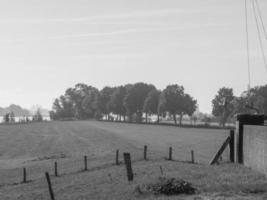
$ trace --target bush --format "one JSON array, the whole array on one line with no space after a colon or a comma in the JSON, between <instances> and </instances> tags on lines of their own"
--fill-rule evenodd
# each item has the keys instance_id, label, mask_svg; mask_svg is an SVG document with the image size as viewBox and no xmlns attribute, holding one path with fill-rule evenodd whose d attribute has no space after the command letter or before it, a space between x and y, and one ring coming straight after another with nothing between
<instances>
[{"instance_id":1,"label":"bush","mask_svg":"<svg viewBox=\"0 0 267 200\"><path fill-rule=\"evenodd\" d=\"M194 194L196 193L196 189L192 186L192 184L181 179L171 178L165 178L160 177L156 182L157 183L153 183L145 185L144 186L144 190L150 193L156 194L156 195L160 194L169 195L190 194Z\"/></svg>"}]
</instances>

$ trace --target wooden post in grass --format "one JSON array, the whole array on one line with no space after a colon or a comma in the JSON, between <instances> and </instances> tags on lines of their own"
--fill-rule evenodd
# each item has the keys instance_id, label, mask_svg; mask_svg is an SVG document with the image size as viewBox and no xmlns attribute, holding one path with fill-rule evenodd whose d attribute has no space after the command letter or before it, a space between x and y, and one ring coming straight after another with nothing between
<instances>
[{"instance_id":1,"label":"wooden post in grass","mask_svg":"<svg viewBox=\"0 0 267 200\"><path fill-rule=\"evenodd\" d=\"M54 194L51 182L49 173L47 172L45 173L48 185L50 196L51 200L55 200Z\"/></svg>"},{"instance_id":2,"label":"wooden post in grass","mask_svg":"<svg viewBox=\"0 0 267 200\"><path fill-rule=\"evenodd\" d=\"M194 163L195 163L194 151L192 149L191 151L191 162Z\"/></svg>"},{"instance_id":3,"label":"wooden post in grass","mask_svg":"<svg viewBox=\"0 0 267 200\"><path fill-rule=\"evenodd\" d=\"M128 180L129 181L133 181L134 176L133 173L131 161L131 158L130 153L125 153L123 154L124 156L124 160L126 167L127 174Z\"/></svg>"},{"instance_id":4,"label":"wooden post in grass","mask_svg":"<svg viewBox=\"0 0 267 200\"><path fill-rule=\"evenodd\" d=\"M87 156L84 156L84 171L87 171L88 170L87 161Z\"/></svg>"},{"instance_id":5,"label":"wooden post in grass","mask_svg":"<svg viewBox=\"0 0 267 200\"><path fill-rule=\"evenodd\" d=\"M23 168L23 183L26 183L27 181L27 177L26 168Z\"/></svg>"},{"instance_id":6,"label":"wooden post in grass","mask_svg":"<svg viewBox=\"0 0 267 200\"><path fill-rule=\"evenodd\" d=\"M235 134L234 130L230 130L230 141L229 145L230 149L230 160L231 162L235 162Z\"/></svg>"},{"instance_id":7,"label":"wooden post in grass","mask_svg":"<svg viewBox=\"0 0 267 200\"><path fill-rule=\"evenodd\" d=\"M172 160L172 147L169 147L169 160Z\"/></svg>"},{"instance_id":8,"label":"wooden post in grass","mask_svg":"<svg viewBox=\"0 0 267 200\"><path fill-rule=\"evenodd\" d=\"M57 178L58 174L58 166L56 161L54 164L55 177L56 176Z\"/></svg>"},{"instance_id":9,"label":"wooden post in grass","mask_svg":"<svg viewBox=\"0 0 267 200\"><path fill-rule=\"evenodd\" d=\"M147 160L147 145L145 145L144 148L144 160Z\"/></svg>"},{"instance_id":10,"label":"wooden post in grass","mask_svg":"<svg viewBox=\"0 0 267 200\"><path fill-rule=\"evenodd\" d=\"M119 165L119 150L116 150L116 165Z\"/></svg>"},{"instance_id":11,"label":"wooden post in grass","mask_svg":"<svg viewBox=\"0 0 267 200\"><path fill-rule=\"evenodd\" d=\"M160 170L162 177L164 173L163 170L162 166L160 166Z\"/></svg>"}]
</instances>

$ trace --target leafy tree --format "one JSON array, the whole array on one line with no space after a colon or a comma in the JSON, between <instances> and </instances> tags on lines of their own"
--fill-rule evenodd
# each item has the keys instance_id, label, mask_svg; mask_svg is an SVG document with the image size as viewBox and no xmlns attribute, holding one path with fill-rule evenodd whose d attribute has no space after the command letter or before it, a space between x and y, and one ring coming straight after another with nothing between
<instances>
[{"instance_id":1,"label":"leafy tree","mask_svg":"<svg viewBox=\"0 0 267 200\"><path fill-rule=\"evenodd\" d=\"M191 119L192 117L192 116L196 110L197 108L197 101L192 97L188 94L185 94L184 97L184 99L183 112L180 113L180 126L182 122L182 118L184 114L187 114Z\"/></svg>"},{"instance_id":2,"label":"leafy tree","mask_svg":"<svg viewBox=\"0 0 267 200\"><path fill-rule=\"evenodd\" d=\"M251 89L249 93L248 94L248 99L249 105L248 107L253 110L257 113L259 114L263 114L267 115L267 85L263 86L259 86Z\"/></svg>"},{"instance_id":3,"label":"leafy tree","mask_svg":"<svg viewBox=\"0 0 267 200\"><path fill-rule=\"evenodd\" d=\"M165 107L166 111L168 111L173 117L175 125L177 124L177 120L176 115L178 114L182 114L184 111L184 97L185 95L183 86L180 86L176 84L174 85L170 85L168 86L163 90L161 100L162 102L160 103L162 107Z\"/></svg>"},{"instance_id":4,"label":"leafy tree","mask_svg":"<svg viewBox=\"0 0 267 200\"><path fill-rule=\"evenodd\" d=\"M159 97L158 111L159 115L165 117L166 115L166 100L165 96L163 92L162 91ZM159 119L158 120L159 122Z\"/></svg>"},{"instance_id":5,"label":"leafy tree","mask_svg":"<svg viewBox=\"0 0 267 200\"><path fill-rule=\"evenodd\" d=\"M124 99L126 95L126 88L125 86L121 86L117 88L116 88L114 92L112 94L109 103L108 101L108 106L109 110L115 114L119 115L120 119L120 121L122 116L123 116L125 120L126 110L126 109L123 104L124 104Z\"/></svg>"},{"instance_id":6,"label":"leafy tree","mask_svg":"<svg viewBox=\"0 0 267 200\"><path fill-rule=\"evenodd\" d=\"M41 111L41 110L39 107L36 111L36 112L33 117L33 121L35 121L39 122L43 121L43 117Z\"/></svg>"},{"instance_id":7,"label":"leafy tree","mask_svg":"<svg viewBox=\"0 0 267 200\"><path fill-rule=\"evenodd\" d=\"M212 105L213 109L212 110L212 114L217 117L220 117L220 124L223 126L225 126L225 124L229 117L231 117L232 114L233 116L234 106L234 100L235 98L233 94L233 90L232 88L228 88L224 87L219 89L218 93L212 101Z\"/></svg>"},{"instance_id":8,"label":"leafy tree","mask_svg":"<svg viewBox=\"0 0 267 200\"><path fill-rule=\"evenodd\" d=\"M15 115L13 111L12 110L9 116L10 118L10 122L14 123L15 121Z\"/></svg>"},{"instance_id":9,"label":"leafy tree","mask_svg":"<svg viewBox=\"0 0 267 200\"><path fill-rule=\"evenodd\" d=\"M147 121L147 114L154 114L158 116L158 118L157 122L159 123L159 111L158 113L159 101L161 92L155 89L154 89L150 91L147 96L144 102L143 111L144 112L146 113L146 123Z\"/></svg>"},{"instance_id":10,"label":"leafy tree","mask_svg":"<svg viewBox=\"0 0 267 200\"><path fill-rule=\"evenodd\" d=\"M206 126L209 126L212 121L212 118L210 116L206 115L205 115L203 120Z\"/></svg>"},{"instance_id":11,"label":"leafy tree","mask_svg":"<svg viewBox=\"0 0 267 200\"><path fill-rule=\"evenodd\" d=\"M89 86L85 84L79 83L80 84L76 84L74 88L70 88L66 90L65 95L66 98L71 105L71 103L73 104L74 112L75 117L79 119L83 119L90 118L91 116L91 112L89 115L84 108L84 100L89 97L87 96L93 95L90 93L94 93L99 91L95 88L91 86Z\"/></svg>"},{"instance_id":12,"label":"leafy tree","mask_svg":"<svg viewBox=\"0 0 267 200\"><path fill-rule=\"evenodd\" d=\"M111 107L110 109L109 103L111 99L111 97L116 88L108 87L104 87L98 94L96 100L97 107L97 111L102 114L107 115L107 119L109 118L109 114L111 111Z\"/></svg>"},{"instance_id":13,"label":"leafy tree","mask_svg":"<svg viewBox=\"0 0 267 200\"><path fill-rule=\"evenodd\" d=\"M192 120L194 123L195 126L198 119L197 115L192 115L191 118L191 126L192 124Z\"/></svg>"},{"instance_id":14,"label":"leafy tree","mask_svg":"<svg viewBox=\"0 0 267 200\"><path fill-rule=\"evenodd\" d=\"M62 95L54 101L53 106L53 110L50 114L51 119L57 120L60 119L67 119L74 118L75 116L75 109L73 104L70 99Z\"/></svg>"},{"instance_id":15,"label":"leafy tree","mask_svg":"<svg viewBox=\"0 0 267 200\"><path fill-rule=\"evenodd\" d=\"M243 92L240 97L235 97L233 101L234 109L234 114L255 114L255 110L251 108L254 107L250 105L249 100L248 94L247 91L245 92Z\"/></svg>"},{"instance_id":16,"label":"leafy tree","mask_svg":"<svg viewBox=\"0 0 267 200\"><path fill-rule=\"evenodd\" d=\"M60 114L61 118L74 118L75 116L75 108L73 103L70 98L69 98L65 96L60 96L60 104L62 109L60 110Z\"/></svg>"},{"instance_id":17,"label":"leafy tree","mask_svg":"<svg viewBox=\"0 0 267 200\"><path fill-rule=\"evenodd\" d=\"M137 83L127 89L127 91L126 95L124 99L124 106L126 107L127 113L129 117L130 121L132 121L132 115L135 114L136 114L137 118L137 122L142 122L142 116L143 106L146 98L148 94L151 90L155 89L155 86L140 82L141 83Z\"/></svg>"},{"instance_id":18,"label":"leafy tree","mask_svg":"<svg viewBox=\"0 0 267 200\"><path fill-rule=\"evenodd\" d=\"M50 112L50 115L51 119L63 119L70 118L85 119L94 117L96 112L96 99L98 92L98 90L94 87L79 83L80 84L76 84L74 88L70 88L66 90L65 94L61 96L57 99L54 102L53 107L53 111Z\"/></svg>"},{"instance_id":19,"label":"leafy tree","mask_svg":"<svg viewBox=\"0 0 267 200\"><path fill-rule=\"evenodd\" d=\"M3 118L3 122L5 123L9 123L10 121L10 113L6 113Z\"/></svg>"},{"instance_id":20,"label":"leafy tree","mask_svg":"<svg viewBox=\"0 0 267 200\"><path fill-rule=\"evenodd\" d=\"M234 101L235 113L238 114L267 114L267 85L263 86L259 86L252 88L248 91L243 92L240 97L236 97Z\"/></svg>"},{"instance_id":21,"label":"leafy tree","mask_svg":"<svg viewBox=\"0 0 267 200\"><path fill-rule=\"evenodd\" d=\"M87 95L85 97L82 103L82 108L84 113L84 117L89 118L95 118L93 117L101 118L102 113L98 112L97 111L97 98L99 93L97 89L95 88L91 88Z\"/></svg>"}]
</instances>

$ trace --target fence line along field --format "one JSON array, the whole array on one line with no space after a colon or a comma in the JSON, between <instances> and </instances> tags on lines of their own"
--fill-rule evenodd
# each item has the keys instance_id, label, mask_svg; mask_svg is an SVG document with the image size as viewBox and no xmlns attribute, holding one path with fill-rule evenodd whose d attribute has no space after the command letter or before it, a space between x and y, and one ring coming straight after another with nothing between
<instances>
[{"instance_id":1,"label":"fence line along field","mask_svg":"<svg viewBox=\"0 0 267 200\"><path fill-rule=\"evenodd\" d=\"M118 149L120 154L119 161L123 161L122 152L130 152L133 162L134 173L140 182L151 179L164 173L182 177L187 177L204 191L209 192L220 191L220 184L226 184L215 179L229 177L225 181L235 186L234 190L240 191L239 183L245 180L239 177L244 173L248 173L247 181L251 179L264 182L262 178L245 168L229 164L218 167L218 171L213 167L207 165L211 158L229 134L229 130L211 129L181 128L168 126L126 124L91 121L74 121L70 122L56 122L8 125L0 125L0 199L49 199L44 175L46 171L53 175L56 160L57 177L52 176L52 181L55 185L55 199L124 199L123 194L127 192L130 198L134 198L131 193L133 189L130 185L123 187L126 183L125 172L122 165L115 165L115 158ZM167 161L170 146L173 150L172 157L174 161ZM191 160L192 150L194 151L194 161L199 164L188 164ZM88 171L83 172L85 155L88 167ZM145 144L147 147L146 160L145 162L143 152ZM223 160L228 162L229 156L226 150ZM20 182L25 182L23 174L27 173L27 185ZM211 182L207 183L208 177L212 177ZM233 178L233 182L228 181Z\"/></svg>"}]
</instances>

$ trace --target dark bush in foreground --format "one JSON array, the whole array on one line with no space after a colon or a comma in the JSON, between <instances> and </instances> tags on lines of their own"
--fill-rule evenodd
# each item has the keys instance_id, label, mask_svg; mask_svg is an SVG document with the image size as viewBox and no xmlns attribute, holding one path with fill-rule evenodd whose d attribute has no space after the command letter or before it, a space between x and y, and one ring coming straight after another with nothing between
<instances>
[{"instance_id":1,"label":"dark bush in foreground","mask_svg":"<svg viewBox=\"0 0 267 200\"><path fill-rule=\"evenodd\" d=\"M192 186L192 184L181 179L169 178L167 178L163 177L165 178L160 178L155 182L157 183L146 184L143 189L147 192L152 193L157 195L161 194L168 195L190 194L194 194L196 193L196 189Z\"/></svg>"}]
</instances>

